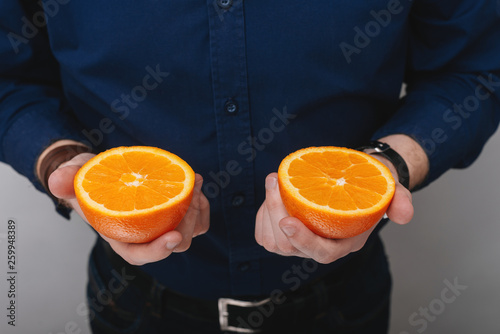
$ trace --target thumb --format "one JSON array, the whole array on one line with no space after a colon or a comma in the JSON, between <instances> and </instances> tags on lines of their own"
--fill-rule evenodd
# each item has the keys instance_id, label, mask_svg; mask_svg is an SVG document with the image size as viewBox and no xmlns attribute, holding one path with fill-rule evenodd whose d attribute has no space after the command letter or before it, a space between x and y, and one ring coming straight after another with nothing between
<instances>
[{"instance_id":1,"label":"thumb","mask_svg":"<svg viewBox=\"0 0 500 334\"><path fill-rule=\"evenodd\" d=\"M75 176L80 167L75 165L60 167L53 172L50 176L48 180L48 186L51 193L58 198L63 199L70 199L75 197L73 182Z\"/></svg>"},{"instance_id":2,"label":"thumb","mask_svg":"<svg viewBox=\"0 0 500 334\"><path fill-rule=\"evenodd\" d=\"M278 184L278 174L275 172L269 174L266 178L265 182L266 196L266 201L268 206L270 206L269 209L273 209L278 206L283 205L281 201Z\"/></svg>"},{"instance_id":3,"label":"thumb","mask_svg":"<svg viewBox=\"0 0 500 334\"><path fill-rule=\"evenodd\" d=\"M412 196L410 192L398 182L394 196L390 205L387 211L387 215L390 220L398 224L406 224L410 222L413 217L414 213L414 209L412 203Z\"/></svg>"},{"instance_id":4,"label":"thumb","mask_svg":"<svg viewBox=\"0 0 500 334\"><path fill-rule=\"evenodd\" d=\"M83 153L74 157L70 160L60 165L49 177L48 182L48 186L51 193L58 198L63 199L70 199L75 198L74 186L73 184L74 178L80 167L84 165L88 160L94 156L94 154L88 153Z\"/></svg>"}]
</instances>

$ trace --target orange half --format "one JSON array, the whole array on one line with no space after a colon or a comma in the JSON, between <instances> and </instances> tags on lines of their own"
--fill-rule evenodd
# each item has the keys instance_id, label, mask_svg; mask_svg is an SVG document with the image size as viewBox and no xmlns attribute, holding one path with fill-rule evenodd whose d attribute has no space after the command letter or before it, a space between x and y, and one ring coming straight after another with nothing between
<instances>
[{"instance_id":1,"label":"orange half","mask_svg":"<svg viewBox=\"0 0 500 334\"><path fill-rule=\"evenodd\" d=\"M117 147L98 154L81 167L74 179L74 187L77 200L85 216L94 229L107 237L120 241L132 243L141 243L150 241L167 232L174 229L182 219L188 209L193 193L195 178L195 174L190 166L183 160L174 154L159 148L140 146Z\"/></svg>"},{"instance_id":2,"label":"orange half","mask_svg":"<svg viewBox=\"0 0 500 334\"><path fill-rule=\"evenodd\" d=\"M278 172L278 180L280 192L283 202L289 214L299 219L310 229L318 235L328 238L347 238L360 234L369 229L383 217L393 197L395 189L395 182L389 169L377 159L365 153L351 149L339 147L312 147L299 150L289 155L281 162Z\"/></svg>"}]
</instances>

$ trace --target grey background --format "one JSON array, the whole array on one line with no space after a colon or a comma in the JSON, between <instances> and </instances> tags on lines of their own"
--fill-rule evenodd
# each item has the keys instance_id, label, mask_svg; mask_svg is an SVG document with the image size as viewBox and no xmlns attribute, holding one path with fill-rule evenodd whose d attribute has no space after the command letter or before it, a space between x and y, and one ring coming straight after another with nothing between
<instances>
[{"instance_id":1,"label":"grey background","mask_svg":"<svg viewBox=\"0 0 500 334\"><path fill-rule=\"evenodd\" d=\"M497 284L500 280L500 268L499 264L500 244L497 240L500 236L500 178L496 175L500 164L500 134L495 134L475 164L466 170L452 170L430 186L414 194L415 216L410 224L403 226L390 223L383 231L394 280L392 307L391 334L436 333L483 333L500 333L500 292ZM8 165L0 164L0 334L16 333L32 334L88 333L84 310L87 256L94 239L93 231L75 216L68 222L56 214L48 198L34 189L24 178L18 175ZM7 325L6 235L8 218L14 218L18 224L17 238L18 274L16 328ZM462 286L462 290L455 294L446 286L455 282ZM409 319L413 315L416 322L412 324ZM423 314L427 308L427 321Z\"/></svg>"}]
</instances>

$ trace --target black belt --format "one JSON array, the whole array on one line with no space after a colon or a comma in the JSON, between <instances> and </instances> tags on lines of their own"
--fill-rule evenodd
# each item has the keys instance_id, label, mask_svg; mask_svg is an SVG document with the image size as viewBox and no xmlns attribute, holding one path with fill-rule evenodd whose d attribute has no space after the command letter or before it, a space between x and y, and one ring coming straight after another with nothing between
<instances>
[{"instance_id":1,"label":"black belt","mask_svg":"<svg viewBox=\"0 0 500 334\"><path fill-rule=\"evenodd\" d=\"M294 315L312 319L318 316L333 301L340 302L346 297L343 290L344 284L368 258L373 242L369 243L360 251L351 255L349 260L342 264L339 269L311 282L306 283L295 291L277 293L273 295L248 299L219 298L218 300L206 300L180 294L166 288L149 275L145 273L137 267L129 264L113 251L106 241L100 241L111 264L117 271L125 267L127 273L131 273L136 277L129 283L139 288L145 295L158 295L159 288L162 300L157 302L163 306L194 318L219 322L221 331L229 331L241 333L257 333L263 330L272 330L276 325L282 332L285 324L292 324ZM157 310L157 316L161 315L162 310Z\"/></svg>"}]
</instances>

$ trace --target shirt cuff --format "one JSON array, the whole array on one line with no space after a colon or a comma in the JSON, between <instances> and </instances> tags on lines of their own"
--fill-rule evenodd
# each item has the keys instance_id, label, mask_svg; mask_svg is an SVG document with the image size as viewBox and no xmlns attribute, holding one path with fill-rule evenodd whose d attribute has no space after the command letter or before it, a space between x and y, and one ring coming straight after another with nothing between
<instances>
[{"instance_id":1,"label":"shirt cuff","mask_svg":"<svg viewBox=\"0 0 500 334\"><path fill-rule=\"evenodd\" d=\"M464 168L470 165L478 156L487 140L496 129L498 122L498 113L490 106L480 106L473 112L467 111L464 106L447 102L432 95L418 94L418 97L404 99L402 107L398 111L388 122L373 135L373 140L393 134L404 134L414 139L425 151L429 160L429 172L424 182L420 184L418 188L422 188L435 180L450 168ZM461 112L458 108L463 108Z\"/></svg>"},{"instance_id":2,"label":"shirt cuff","mask_svg":"<svg viewBox=\"0 0 500 334\"><path fill-rule=\"evenodd\" d=\"M42 192L47 193L35 174L36 163L39 156L48 146L57 141L63 139L70 139L81 142L86 142L77 125L70 115L58 110L52 111L44 111L33 109L24 112L16 118L5 133L2 144L2 149L3 153L1 158L18 172L28 178L35 188ZM62 206L54 200L58 212L65 217L69 218L69 209Z\"/></svg>"}]
</instances>

